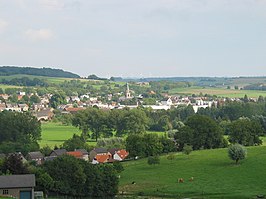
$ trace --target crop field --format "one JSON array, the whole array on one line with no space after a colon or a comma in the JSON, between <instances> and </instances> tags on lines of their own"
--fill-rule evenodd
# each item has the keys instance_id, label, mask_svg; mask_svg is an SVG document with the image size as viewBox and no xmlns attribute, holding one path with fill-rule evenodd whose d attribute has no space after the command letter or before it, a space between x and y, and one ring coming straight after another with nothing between
<instances>
[{"instance_id":1,"label":"crop field","mask_svg":"<svg viewBox=\"0 0 266 199\"><path fill-rule=\"evenodd\" d=\"M176 88L169 91L170 95L171 94L188 95L197 94L197 95L201 93L204 95L206 94L215 95L219 97L230 97L234 98L235 97L240 98L245 96L243 95L247 94L248 97L254 98L258 98L260 95L265 97L266 95L266 91L245 90L239 90L220 88L216 88L204 87L206 88L200 87L190 87L188 88Z\"/></svg>"},{"instance_id":2,"label":"crop field","mask_svg":"<svg viewBox=\"0 0 266 199\"><path fill-rule=\"evenodd\" d=\"M249 147L247 159L241 161L239 165L235 165L235 163L228 158L227 149L204 150L200 151L194 151L188 156L176 152L176 158L173 160L168 160L166 155L160 158L161 161L159 165L147 165L147 158L123 163L125 170L121 173L119 189L121 195L122 193L129 195L140 195L158 198L231 198L233 199L254 198L258 195L266 195L266 174L265 170L266 166L266 146L260 146L258 147ZM184 183L178 183L179 178L184 178ZM188 180L193 177L193 181Z\"/></svg>"}]
</instances>

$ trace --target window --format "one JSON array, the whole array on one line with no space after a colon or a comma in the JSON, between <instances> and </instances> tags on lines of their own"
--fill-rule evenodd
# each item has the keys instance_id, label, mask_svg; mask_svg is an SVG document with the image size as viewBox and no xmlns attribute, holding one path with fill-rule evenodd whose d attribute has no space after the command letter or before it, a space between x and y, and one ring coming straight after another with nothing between
<instances>
[{"instance_id":1,"label":"window","mask_svg":"<svg viewBox=\"0 0 266 199\"><path fill-rule=\"evenodd\" d=\"M8 195L8 190L3 190L3 195Z\"/></svg>"}]
</instances>

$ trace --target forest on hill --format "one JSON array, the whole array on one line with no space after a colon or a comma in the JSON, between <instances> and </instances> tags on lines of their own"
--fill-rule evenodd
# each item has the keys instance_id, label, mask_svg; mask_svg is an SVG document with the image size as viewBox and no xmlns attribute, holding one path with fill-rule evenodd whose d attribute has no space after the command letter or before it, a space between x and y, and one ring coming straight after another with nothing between
<instances>
[{"instance_id":1,"label":"forest on hill","mask_svg":"<svg viewBox=\"0 0 266 199\"><path fill-rule=\"evenodd\" d=\"M28 75L43 76L52 77L56 77L75 78L80 78L80 76L76 74L69 72L65 71L61 69L45 68L46 67L40 68L26 67L8 66L1 66L0 69L0 76L7 76L21 74Z\"/></svg>"}]
</instances>

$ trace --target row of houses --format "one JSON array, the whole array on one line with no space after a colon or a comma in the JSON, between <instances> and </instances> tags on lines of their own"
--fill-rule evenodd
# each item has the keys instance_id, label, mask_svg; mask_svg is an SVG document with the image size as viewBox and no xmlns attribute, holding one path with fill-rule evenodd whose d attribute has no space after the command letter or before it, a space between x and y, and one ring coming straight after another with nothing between
<instances>
[{"instance_id":1,"label":"row of houses","mask_svg":"<svg viewBox=\"0 0 266 199\"><path fill-rule=\"evenodd\" d=\"M129 154L126 150L122 149L113 148L113 149L108 150L104 148L95 148L89 152L86 151L88 150L82 149L77 149L73 151L68 151L65 149L56 149L51 152L48 156L44 156L40 151L30 152L24 157L21 153L16 153L14 154L19 155L23 163L24 162L31 161L35 161L37 165L41 165L42 164L46 161L51 161L58 157L62 156L63 155L69 155L79 159L82 159L89 162L93 164L107 163L111 163L117 161L121 161L125 160L128 156ZM4 158L7 156L13 155L11 154L0 154L0 158Z\"/></svg>"}]
</instances>

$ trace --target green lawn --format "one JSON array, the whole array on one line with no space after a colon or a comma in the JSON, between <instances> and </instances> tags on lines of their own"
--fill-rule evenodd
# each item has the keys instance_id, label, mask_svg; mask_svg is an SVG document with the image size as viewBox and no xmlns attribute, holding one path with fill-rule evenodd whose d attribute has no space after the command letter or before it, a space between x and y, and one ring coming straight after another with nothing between
<instances>
[{"instance_id":1,"label":"green lawn","mask_svg":"<svg viewBox=\"0 0 266 199\"><path fill-rule=\"evenodd\" d=\"M59 123L55 123L49 122L51 123L42 123L42 139L39 143L41 147L47 145L51 147L54 147L55 145L59 146L61 144L66 140L72 137L74 133L75 134L79 134L80 136L80 132L79 129L72 126L66 126Z\"/></svg>"},{"instance_id":2,"label":"green lawn","mask_svg":"<svg viewBox=\"0 0 266 199\"><path fill-rule=\"evenodd\" d=\"M206 94L215 95L221 97L234 97L238 98L243 97L246 93L248 97L258 98L260 95L265 97L266 95L266 91L245 90L239 90L220 88L215 88L205 87L207 88L199 87L190 87L188 88L179 88L171 89L169 92L169 93L174 94L186 95L190 94L197 94L197 95L201 93L204 95Z\"/></svg>"},{"instance_id":3,"label":"green lawn","mask_svg":"<svg viewBox=\"0 0 266 199\"><path fill-rule=\"evenodd\" d=\"M119 190L127 194L142 195L169 198L240 198L253 198L257 195L266 195L266 169L266 146L261 146L259 147L252 147L248 148L248 156L246 160L240 162L240 165L236 165L228 158L227 149L208 150L196 151L192 152L192 154L188 156L178 153L175 160L167 160L166 156L162 156L160 165L151 166L147 164L147 159L144 159L133 161L123 163L125 169L121 174ZM183 183L177 183L178 178L182 178L186 181ZM188 181L190 177L195 177L193 182ZM132 184L133 180L136 184Z\"/></svg>"}]
</instances>

